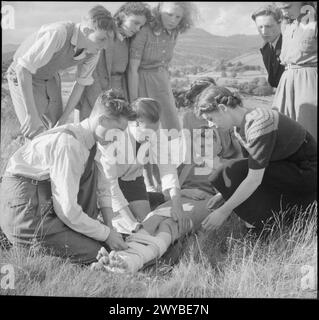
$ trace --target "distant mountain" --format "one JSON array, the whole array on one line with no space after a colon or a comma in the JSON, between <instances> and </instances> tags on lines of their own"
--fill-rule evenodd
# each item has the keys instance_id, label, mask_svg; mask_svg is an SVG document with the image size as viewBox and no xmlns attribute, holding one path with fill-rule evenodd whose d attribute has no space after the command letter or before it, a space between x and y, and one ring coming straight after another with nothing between
<instances>
[{"instance_id":1,"label":"distant mountain","mask_svg":"<svg viewBox=\"0 0 319 320\"><path fill-rule=\"evenodd\" d=\"M240 61L242 63L246 65L251 65L260 66L264 68L264 65L261 53L260 54L259 48L258 50L254 50L249 52L228 61L230 62L234 64L235 64Z\"/></svg>"},{"instance_id":2,"label":"distant mountain","mask_svg":"<svg viewBox=\"0 0 319 320\"><path fill-rule=\"evenodd\" d=\"M228 61L248 54L248 58L244 61L241 62L245 64L259 65L261 61L260 59L260 54L257 54L262 42L261 38L257 35L243 35L241 34L229 36L220 36L214 35L202 29L194 28L179 37L176 47L172 64L174 66L197 65L212 65L222 59ZM17 44L6 44L2 46L2 56L3 66L8 64L18 46ZM253 59L252 53L256 53Z\"/></svg>"},{"instance_id":3,"label":"distant mountain","mask_svg":"<svg viewBox=\"0 0 319 320\"><path fill-rule=\"evenodd\" d=\"M2 44L2 54L6 53L15 52L19 45L20 44Z\"/></svg>"},{"instance_id":4,"label":"distant mountain","mask_svg":"<svg viewBox=\"0 0 319 320\"><path fill-rule=\"evenodd\" d=\"M207 63L222 59L226 60L226 61L242 55L248 52L255 51L261 46L262 41L258 35L241 35L241 34L229 36L217 36L198 28L194 28L179 37L176 47L175 56L173 61L173 65L182 65L188 62L191 64L198 64L199 61L207 61Z\"/></svg>"}]
</instances>

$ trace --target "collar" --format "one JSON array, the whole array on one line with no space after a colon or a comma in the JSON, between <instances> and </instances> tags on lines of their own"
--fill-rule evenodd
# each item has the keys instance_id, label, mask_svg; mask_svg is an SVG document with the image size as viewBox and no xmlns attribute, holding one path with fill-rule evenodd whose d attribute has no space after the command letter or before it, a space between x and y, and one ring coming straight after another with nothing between
<instances>
[{"instance_id":1,"label":"collar","mask_svg":"<svg viewBox=\"0 0 319 320\"><path fill-rule=\"evenodd\" d=\"M166 29L163 27L162 27L157 31L153 31L156 36L160 36L162 33L165 33L169 35L170 36L172 35L174 31L170 31Z\"/></svg>"},{"instance_id":2,"label":"collar","mask_svg":"<svg viewBox=\"0 0 319 320\"><path fill-rule=\"evenodd\" d=\"M268 43L274 48L275 50L278 41L280 37L280 33L275 39L274 41Z\"/></svg>"},{"instance_id":3,"label":"collar","mask_svg":"<svg viewBox=\"0 0 319 320\"><path fill-rule=\"evenodd\" d=\"M75 46L76 48L78 45L79 38L80 28L80 23L76 23L74 27L73 32L71 39L71 44Z\"/></svg>"},{"instance_id":4,"label":"collar","mask_svg":"<svg viewBox=\"0 0 319 320\"><path fill-rule=\"evenodd\" d=\"M93 131L90 125L89 120L90 119L86 119L81 122L78 125L79 130L78 131L79 134L81 139L86 147L90 150L96 142L93 133Z\"/></svg>"}]
</instances>

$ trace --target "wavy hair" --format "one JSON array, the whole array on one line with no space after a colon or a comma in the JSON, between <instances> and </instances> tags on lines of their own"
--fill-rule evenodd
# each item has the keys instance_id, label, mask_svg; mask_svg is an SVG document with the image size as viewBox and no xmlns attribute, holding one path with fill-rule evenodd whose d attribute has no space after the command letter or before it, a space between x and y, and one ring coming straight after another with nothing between
<instances>
[{"instance_id":1,"label":"wavy hair","mask_svg":"<svg viewBox=\"0 0 319 320\"><path fill-rule=\"evenodd\" d=\"M194 25L199 16L198 10L196 5L194 3L190 2L173 2L175 5L183 9L183 17L178 25L175 30L178 33L183 33L185 32ZM161 17L161 8L164 2L160 2L157 6L152 9L152 13L153 17L152 21L150 23L152 30L156 32L162 29L163 27Z\"/></svg>"},{"instance_id":2,"label":"wavy hair","mask_svg":"<svg viewBox=\"0 0 319 320\"><path fill-rule=\"evenodd\" d=\"M151 10L148 4L141 2L126 2L116 11L113 17L118 28L119 27L120 27L123 21L122 20L121 13L123 13L126 15L131 15L129 14L140 16L145 16L147 22L151 22L152 18Z\"/></svg>"},{"instance_id":3,"label":"wavy hair","mask_svg":"<svg viewBox=\"0 0 319 320\"><path fill-rule=\"evenodd\" d=\"M205 113L210 113L218 110L219 104L233 109L239 106L242 106L242 101L239 95L233 93L225 87L222 87L211 85L203 91L197 98L195 104L195 114L199 117Z\"/></svg>"}]
</instances>

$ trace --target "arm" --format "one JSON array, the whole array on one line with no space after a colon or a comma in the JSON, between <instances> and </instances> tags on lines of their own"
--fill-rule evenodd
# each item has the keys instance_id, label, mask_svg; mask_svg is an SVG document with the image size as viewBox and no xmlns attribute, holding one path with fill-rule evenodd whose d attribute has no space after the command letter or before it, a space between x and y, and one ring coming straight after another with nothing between
<instances>
[{"instance_id":1,"label":"arm","mask_svg":"<svg viewBox=\"0 0 319 320\"><path fill-rule=\"evenodd\" d=\"M22 134L31 139L37 134L46 128L40 118L38 111L35 104L33 92L32 79L32 75L30 71L24 67L17 63L16 72L17 78L22 94L22 98L24 102L25 110L26 114L25 119L18 119L21 123L21 130ZM21 114L21 111L19 109L18 114ZM22 108L23 106L19 104L19 107Z\"/></svg>"},{"instance_id":2,"label":"arm","mask_svg":"<svg viewBox=\"0 0 319 320\"><path fill-rule=\"evenodd\" d=\"M37 39L33 45L21 56L17 58L16 72L17 78L21 91L24 105L18 106L23 109L25 105L26 110L18 110L18 114L19 120L22 126L21 130L24 135L29 138L33 138L38 133L45 129L36 106L33 93L32 74L35 74L37 70L47 64L51 59L54 53L58 51L63 45L66 39L66 29L62 26L57 28L44 28L39 31L37 35ZM25 111L25 116L22 117Z\"/></svg>"},{"instance_id":3,"label":"arm","mask_svg":"<svg viewBox=\"0 0 319 320\"><path fill-rule=\"evenodd\" d=\"M62 125L66 123L69 116L79 102L81 97L84 90L84 86L76 82L73 87L69 98L64 111L63 112L62 116L61 116L56 125L57 126Z\"/></svg>"},{"instance_id":4,"label":"arm","mask_svg":"<svg viewBox=\"0 0 319 320\"><path fill-rule=\"evenodd\" d=\"M220 227L223 223L226 220L233 210L250 197L257 188L261 184L263 177L265 169L261 169L255 170L250 169L247 176L238 187L231 197L220 207L211 213L202 223L203 227L207 230Z\"/></svg>"},{"instance_id":5,"label":"arm","mask_svg":"<svg viewBox=\"0 0 319 320\"><path fill-rule=\"evenodd\" d=\"M52 159L50 169L50 176L51 182L53 203L56 214L68 227L77 232L99 241L106 241L110 232L110 228L101 223L97 220L93 219L86 214L78 203L77 200L80 179L84 169L87 158L86 152L77 140L70 136L63 133L59 138L58 142L52 152Z\"/></svg>"},{"instance_id":6,"label":"arm","mask_svg":"<svg viewBox=\"0 0 319 320\"><path fill-rule=\"evenodd\" d=\"M77 67L77 71L76 80L69 98L64 111L60 119L59 120L57 125L62 125L66 123L69 116L74 109L78 104L80 100L85 87L93 84L94 82L93 76L92 76L97 64L99 58L99 54L95 54L93 55L89 55L89 57L85 59L83 63L80 63Z\"/></svg>"},{"instance_id":7,"label":"arm","mask_svg":"<svg viewBox=\"0 0 319 320\"><path fill-rule=\"evenodd\" d=\"M138 69L140 64L140 60L138 59L130 59L128 70L128 87L130 102L131 102L138 98L138 90L139 80Z\"/></svg>"},{"instance_id":8,"label":"arm","mask_svg":"<svg viewBox=\"0 0 319 320\"><path fill-rule=\"evenodd\" d=\"M138 89L139 83L138 68L139 68L147 40L148 36L148 27L144 26L133 38L130 43L130 59L128 69L128 87L130 102L134 101L138 96Z\"/></svg>"}]
</instances>

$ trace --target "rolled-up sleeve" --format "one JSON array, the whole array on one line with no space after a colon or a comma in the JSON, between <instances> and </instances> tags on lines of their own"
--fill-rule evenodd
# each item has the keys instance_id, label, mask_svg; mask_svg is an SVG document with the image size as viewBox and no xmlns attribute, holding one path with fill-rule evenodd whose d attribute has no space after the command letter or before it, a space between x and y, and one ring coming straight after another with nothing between
<instances>
[{"instance_id":1,"label":"rolled-up sleeve","mask_svg":"<svg viewBox=\"0 0 319 320\"><path fill-rule=\"evenodd\" d=\"M51 28L41 29L38 32L36 40L26 52L21 56L17 59L17 63L22 66L28 70L33 74L35 74L37 70L47 64L51 59L54 54L62 48L66 40L67 34L67 29L63 26L51 27Z\"/></svg>"},{"instance_id":2,"label":"rolled-up sleeve","mask_svg":"<svg viewBox=\"0 0 319 320\"><path fill-rule=\"evenodd\" d=\"M107 149L99 145L99 147L96 158L98 165L100 171L104 172L100 175L104 175L105 181L100 184L100 190L98 193L98 199L100 207L112 207L113 211L116 212L125 207L128 206L128 202L124 196L119 186L118 182L118 178L117 165L114 161L113 155L111 155L111 149ZM104 186L101 185L104 184Z\"/></svg>"},{"instance_id":3,"label":"rolled-up sleeve","mask_svg":"<svg viewBox=\"0 0 319 320\"><path fill-rule=\"evenodd\" d=\"M88 86L94 83L93 73L95 69L98 62L99 57L99 53L92 55L88 55L88 57L82 62L77 66L76 78L76 82L80 84L80 85L87 86Z\"/></svg>"},{"instance_id":4,"label":"rolled-up sleeve","mask_svg":"<svg viewBox=\"0 0 319 320\"><path fill-rule=\"evenodd\" d=\"M73 230L99 241L106 241L110 231L109 227L90 217L83 211L77 200L79 189L79 185L81 176L84 171L85 163L88 158L83 155L84 151L79 142L72 137L61 137L59 143L61 144L55 146L53 153L53 160L51 164L50 175L52 190L53 205L56 213L60 220Z\"/></svg>"}]
</instances>

